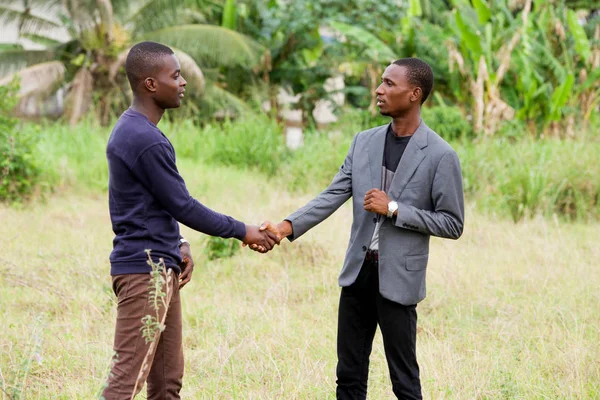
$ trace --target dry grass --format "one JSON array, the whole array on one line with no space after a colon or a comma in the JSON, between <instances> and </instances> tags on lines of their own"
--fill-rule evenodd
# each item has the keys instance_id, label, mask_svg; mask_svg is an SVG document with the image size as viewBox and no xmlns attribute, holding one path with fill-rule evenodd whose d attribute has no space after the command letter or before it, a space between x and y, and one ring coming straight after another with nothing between
<instances>
[{"instance_id":1,"label":"dry grass","mask_svg":"<svg viewBox=\"0 0 600 400\"><path fill-rule=\"evenodd\" d=\"M424 393L428 399L600 399L600 293L598 225L569 225L542 219L517 224L481 217L468 209L466 232L459 242L434 240L428 278L428 298L419 305L418 353L421 365ZM189 399L334 399L336 318L339 292L337 281L349 234L351 211L347 205L295 244L286 243L266 256L243 250L233 259L208 262L202 251L203 235L182 229L192 244L196 266L192 282L182 291L186 364L183 397ZM87 399L96 397L104 381L111 356L115 303L110 284L108 258L112 238L105 195L65 193L22 210L0 208L0 315L2 326L0 341L0 384L4 391L20 381L25 399ZM250 222L261 222L264 217L278 220L310 198L293 197L256 175L209 167L200 167L184 161L181 168L194 194L206 204ZM384 399L392 396L379 333L372 356L370 399Z\"/></svg>"}]
</instances>

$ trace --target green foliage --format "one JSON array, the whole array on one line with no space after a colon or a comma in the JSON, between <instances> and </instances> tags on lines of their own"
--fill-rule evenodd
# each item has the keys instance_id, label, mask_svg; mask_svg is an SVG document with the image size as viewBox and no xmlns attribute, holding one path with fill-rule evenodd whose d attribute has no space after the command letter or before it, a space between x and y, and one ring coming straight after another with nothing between
<instances>
[{"instance_id":1,"label":"green foliage","mask_svg":"<svg viewBox=\"0 0 600 400\"><path fill-rule=\"evenodd\" d=\"M18 121L13 115L14 109L18 102L17 95L19 86L17 79L7 86L0 86L0 201L18 202L28 199L40 183L40 166L34 152L37 138L18 128Z\"/></svg>"},{"instance_id":2,"label":"green foliage","mask_svg":"<svg viewBox=\"0 0 600 400\"><path fill-rule=\"evenodd\" d=\"M279 175L287 189L294 192L311 192L324 189L330 182L341 166L351 144L352 136L339 133L328 134L315 132L306 136L304 146L294 151L290 159L283 165Z\"/></svg>"},{"instance_id":3,"label":"green foliage","mask_svg":"<svg viewBox=\"0 0 600 400\"><path fill-rule=\"evenodd\" d=\"M496 139L475 144L470 142L455 143L454 147L458 151L463 170L464 184L467 199L475 202L479 208L496 214L509 216L515 221L541 214L545 216L557 215L572 220L587 220L600 218L600 164L595 161L600 150L600 142L588 143L558 140L537 141L524 139L514 143L504 139Z\"/></svg>"},{"instance_id":4,"label":"green foliage","mask_svg":"<svg viewBox=\"0 0 600 400\"><path fill-rule=\"evenodd\" d=\"M466 198L481 210L493 214L509 217L517 221L540 214L547 216L557 215L570 220L596 220L600 218L600 165L597 161L600 145L591 135L588 141L548 140L535 140L520 120L507 121L501 125L498 139L491 140L473 139L473 133L459 109L447 106L423 108L423 119L433 129L447 139L458 152L462 164ZM238 120L198 127L189 120L183 123L161 122L160 127L173 143L180 164L193 165L197 163L231 166L238 169L259 171L275 185L279 185L295 193L317 193L327 186L342 164L354 135L363 130L388 123L390 118L370 115L367 111L350 110L340 116L340 122L331 126L329 132L305 131L304 146L292 152L285 147L282 127L263 115L245 115ZM109 130L87 121L74 128L57 125L40 126L25 124L22 132L36 132L40 139L36 150L41 164L45 166L43 177L56 185L72 186L99 191L106 190L108 179L105 151ZM208 245L218 254L236 251L229 248L231 241L216 241Z\"/></svg>"},{"instance_id":5,"label":"green foliage","mask_svg":"<svg viewBox=\"0 0 600 400\"><path fill-rule=\"evenodd\" d=\"M584 61L588 61L590 57L591 53L591 48L590 43L587 37L583 27L581 26L575 13L573 10L567 10L567 20L570 31L573 36L574 41L576 50L579 55Z\"/></svg>"},{"instance_id":6,"label":"green foliage","mask_svg":"<svg viewBox=\"0 0 600 400\"><path fill-rule=\"evenodd\" d=\"M236 23L236 11L235 0L226 0L225 2L222 19L222 26L229 29L234 30Z\"/></svg>"},{"instance_id":7,"label":"green foliage","mask_svg":"<svg viewBox=\"0 0 600 400\"><path fill-rule=\"evenodd\" d=\"M230 258L239 252L240 248L239 243L235 240L212 236L208 236L205 242L204 250L209 260L213 260Z\"/></svg>"},{"instance_id":8,"label":"green foliage","mask_svg":"<svg viewBox=\"0 0 600 400\"><path fill-rule=\"evenodd\" d=\"M195 131L199 129L189 124L183 125L180 130L175 124L171 127L165 127L165 132L173 131L171 137L178 154L206 161L218 165L233 166L244 169L256 169L270 176L274 176L287 155L282 128L274 121L263 115L245 115L236 121L227 120L222 123L214 123L206 126L197 133L189 134L189 130Z\"/></svg>"},{"instance_id":9,"label":"green foliage","mask_svg":"<svg viewBox=\"0 0 600 400\"><path fill-rule=\"evenodd\" d=\"M22 130L23 134L37 137L35 155L43 169L42 174L43 180L53 187L72 186L79 186L89 189L106 190L108 182L108 169L105 152L107 142L111 130L107 127L102 127L94 118L87 118L79 123L75 128L62 124L47 122L40 124L25 124Z\"/></svg>"},{"instance_id":10,"label":"green foliage","mask_svg":"<svg viewBox=\"0 0 600 400\"><path fill-rule=\"evenodd\" d=\"M329 23L331 27L340 33L356 41L364 46L366 56L377 63L394 60L396 56L392 50L382 41L369 31L360 27L333 21Z\"/></svg>"},{"instance_id":11,"label":"green foliage","mask_svg":"<svg viewBox=\"0 0 600 400\"><path fill-rule=\"evenodd\" d=\"M421 114L424 121L427 125L446 140L455 140L463 138L471 138L474 134L473 129L470 123L465 117L460 108L452 106L435 106L422 108Z\"/></svg>"}]
</instances>

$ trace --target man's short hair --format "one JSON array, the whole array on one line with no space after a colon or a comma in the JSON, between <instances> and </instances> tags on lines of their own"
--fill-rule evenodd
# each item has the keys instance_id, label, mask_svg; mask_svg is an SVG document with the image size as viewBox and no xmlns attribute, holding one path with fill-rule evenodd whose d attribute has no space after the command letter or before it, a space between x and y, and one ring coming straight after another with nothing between
<instances>
[{"instance_id":1,"label":"man's short hair","mask_svg":"<svg viewBox=\"0 0 600 400\"><path fill-rule=\"evenodd\" d=\"M146 41L134 45L130 50L127 56L125 67L128 80L133 91L135 91L140 82L160 69L163 57L175 54L170 48L157 42Z\"/></svg>"},{"instance_id":2,"label":"man's short hair","mask_svg":"<svg viewBox=\"0 0 600 400\"><path fill-rule=\"evenodd\" d=\"M430 66L422 60L417 58L403 58L392 62L396 65L405 67L407 70L408 82L413 85L421 88L423 93L421 104L423 104L427 99L433 88L434 80L433 72Z\"/></svg>"}]
</instances>

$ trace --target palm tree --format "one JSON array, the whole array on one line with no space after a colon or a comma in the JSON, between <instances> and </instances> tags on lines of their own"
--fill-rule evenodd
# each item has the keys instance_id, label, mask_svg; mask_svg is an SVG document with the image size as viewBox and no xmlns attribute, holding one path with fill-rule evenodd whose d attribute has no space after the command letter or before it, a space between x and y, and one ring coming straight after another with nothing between
<instances>
[{"instance_id":1,"label":"palm tree","mask_svg":"<svg viewBox=\"0 0 600 400\"><path fill-rule=\"evenodd\" d=\"M31 40L42 47L38 50L24 49L21 45L0 50L0 85L10 82L16 73L21 79L21 97L40 99L60 87L68 88L65 104L65 116L72 125L87 111L96 96L101 123L109 123L111 110L124 108L129 101L130 93L121 70L128 51L133 43L143 40L154 40L168 45L174 49L181 63L183 72L198 96L203 91L205 84L203 69L209 70L224 66L241 66L251 68L268 65L268 51L250 38L223 27L206 23L218 13L219 6L204 0L142 0L138 1L114 0L22 0L18 9L14 1L0 0L0 23L17 23L19 38ZM211 92L223 92L217 86L209 84ZM62 33L65 39L57 40L57 34Z\"/></svg>"}]
</instances>

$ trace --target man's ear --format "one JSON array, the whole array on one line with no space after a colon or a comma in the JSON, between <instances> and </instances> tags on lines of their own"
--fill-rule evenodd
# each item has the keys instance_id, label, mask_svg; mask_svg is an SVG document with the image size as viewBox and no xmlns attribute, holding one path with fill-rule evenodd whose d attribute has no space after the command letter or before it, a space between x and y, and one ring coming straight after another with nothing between
<instances>
[{"instance_id":1,"label":"man's ear","mask_svg":"<svg viewBox=\"0 0 600 400\"><path fill-rule=\"evenodd\" d=\"M155 92L157 84L155 79L151 77L149 77L144 80L144 85L147 90L151 92Z\"/></svg>"},{"instance_id":2,"label":"man's ear","mask_svg":"<svg viewBox=\"0 0 600 400\"><path fill-rule=\"evenodd\" d=\"M413 91L413 92L410 98L411 102L413 102L420 101L420 100L422 97L423 93L421 88L420 87L416 87Z\"/></svg>"}]
</instances>

